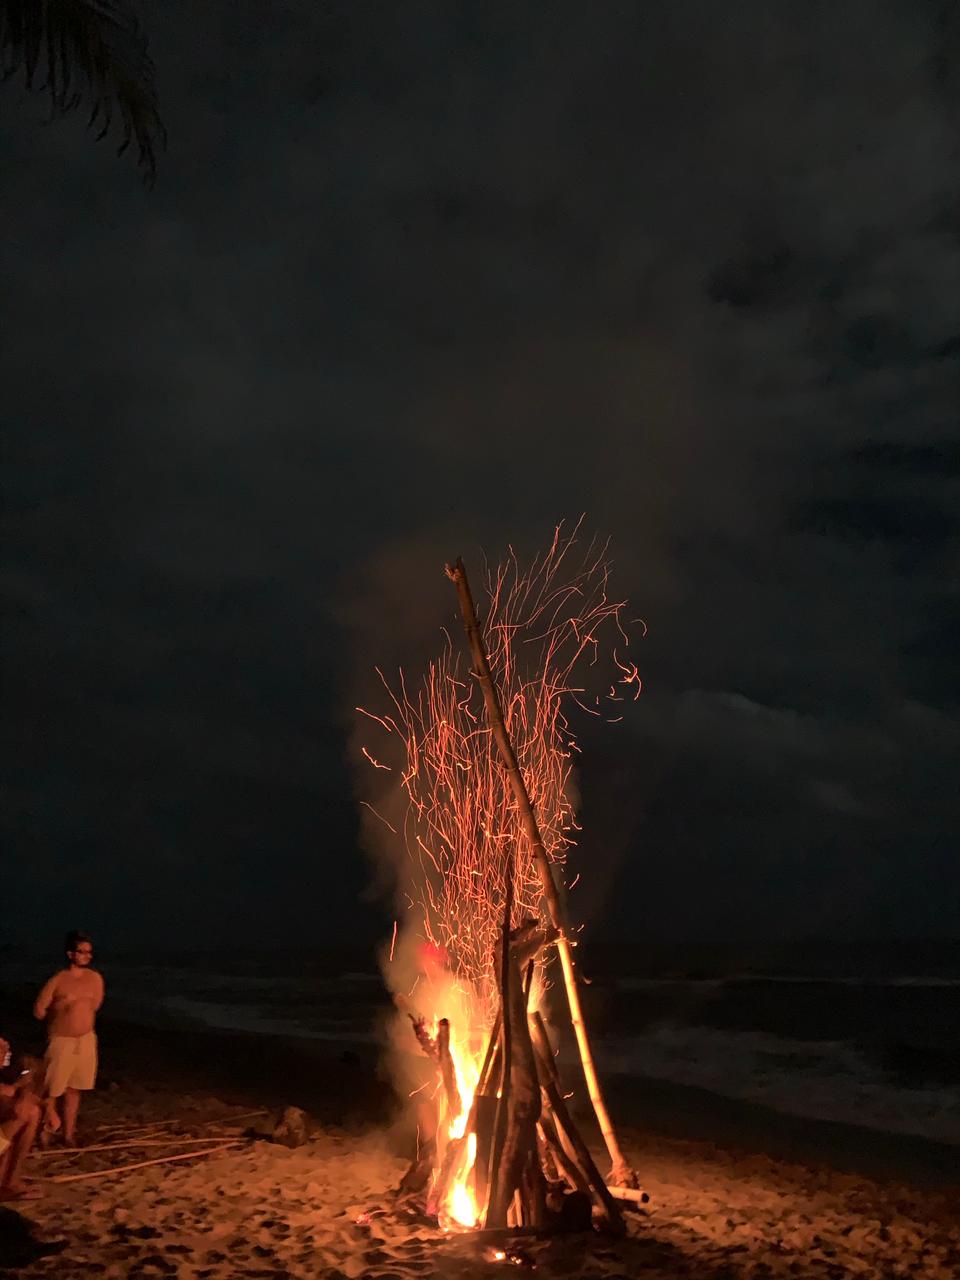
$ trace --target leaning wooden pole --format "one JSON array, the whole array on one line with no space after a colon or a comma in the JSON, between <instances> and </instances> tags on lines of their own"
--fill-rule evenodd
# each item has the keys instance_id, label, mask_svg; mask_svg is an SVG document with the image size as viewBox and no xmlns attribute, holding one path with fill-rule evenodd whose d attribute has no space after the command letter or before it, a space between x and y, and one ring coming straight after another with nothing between
<instances>
[{"instance_id":1,"label":"leaning wooden pole","mask_svg":"<svg viewBox=\"0 0 960 1280\"><path fill-rule=\"evenodd\" d=\"M466 572L461 558L452 566L446 565L447 575L454 583L477 678L482 690L492 733L508 773L523 827L534 854L551 923L560 932L556 944L560 959L572 1023L576 1037L586 1085L612 1164L611 1179L616 1184L628 1186L636 1184L636 1176L623 1155L605 1103L597 1074L582 1012L571 950L567 936L565 913L526 787L504 720L498 691L495 687Z\"/></svg>"}]
</instances>

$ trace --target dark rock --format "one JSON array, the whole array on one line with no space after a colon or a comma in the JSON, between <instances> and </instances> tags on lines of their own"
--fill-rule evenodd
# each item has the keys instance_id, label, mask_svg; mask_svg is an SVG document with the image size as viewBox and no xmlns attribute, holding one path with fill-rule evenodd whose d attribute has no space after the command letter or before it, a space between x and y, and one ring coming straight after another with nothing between
<instances>
[{"instance_id":1,"label":"dark rock","mask_svg":"<svg viewBox=\"0 0 960 1280\"><path fill-rule=\"evenodd\" d=\"M307 1116L302 1110L296 1107L286 1107L279 1117L272 1130L271 1137L273 1141L290 1148L300 1147L309 1141L309 1135L307 1125Z\"/></svg>"}]
</instances>

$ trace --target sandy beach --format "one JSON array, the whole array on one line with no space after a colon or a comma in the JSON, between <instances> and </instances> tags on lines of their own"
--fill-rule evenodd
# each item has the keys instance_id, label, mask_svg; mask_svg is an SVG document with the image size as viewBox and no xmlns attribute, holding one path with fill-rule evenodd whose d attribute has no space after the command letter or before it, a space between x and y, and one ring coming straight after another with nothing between
<instances>
[{"instance_id":1,"label":"sandy beach","mask_svg":"<svg viewBox=\"0 0 960 1280\"><path fill-rule=\"evenodd\" d=\"M491 1243L465 1235L444 1235L392 1194L405 1167L405 1132L390 1089L377 1078L374 1054L304 1052L303 1047L259 1036L148 1030L114 1024L105 1028L102 1084L84 1105L81 1152L34 1155L27 1168L44 1197L0 1212L0 1273L24 1277L185 1277L214 1280L233 1278L481 1277L510 1262L496 1258ZM515 1240L513 1266L549 1277L831 1277L956 1276L960 1264L954 1149L844 1126L809 1123L650 1082L618 1082L611 1089L627 1147L651 1200L644 1210L628 1215L629 1235L620 1241L596 1234ZM285 1104L300 1106L310 1114L311 1140L294 1150L266 1139L277 1110ZM118 1174L58 1183L51 1179L214 1146L212 1154Z\"/></svg>"}]
</instances>

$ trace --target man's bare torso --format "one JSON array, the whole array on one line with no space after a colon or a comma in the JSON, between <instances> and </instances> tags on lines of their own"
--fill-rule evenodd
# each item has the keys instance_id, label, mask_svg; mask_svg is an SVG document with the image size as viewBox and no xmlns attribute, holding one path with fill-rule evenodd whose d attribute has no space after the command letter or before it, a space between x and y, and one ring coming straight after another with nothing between
<instances>
[{"instance_id":1,"label":"man's bare torso","mask_svg":"<svg viewBox=\"0 0 960 1280\"><path fill-rule=\"evenodd\" d=\"M48 1036L82 1037L94 1029L96 1013L103 1001L104 989L103 979L97 971L88 968L81 970L66 969L54 975L45 986L38 1001L38 1006L45 1003Z\"/></svg>"}]
</instances>

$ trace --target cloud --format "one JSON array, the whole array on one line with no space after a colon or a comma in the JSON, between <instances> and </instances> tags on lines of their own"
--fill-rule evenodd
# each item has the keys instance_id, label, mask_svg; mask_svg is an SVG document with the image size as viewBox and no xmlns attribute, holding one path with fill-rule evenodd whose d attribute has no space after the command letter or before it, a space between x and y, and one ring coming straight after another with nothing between
<instances>
[{"instance_id":1,"label":"cloud","mask_svg":"<svg viewBox=\"0 0 960 1280\"><path fill-rule=\"evenodd\" d=\"M540 543L558 518L580 514L614 537L619 584L651 627L644 651L647 719L609 768L584 769L585 857L615 844L628 885L647 883L639 852L653 839L678 870L654 878L663 903L677 901L705 842L743 890L738 920L762 922L770 907L832 921L829 892L789 895L842 854L876 888L862 894L862 928L894 928L885 903L910 876L921 793L925 841L956 817L948 794L922 781L940 768L935 735L918 734L907 795L881 794L904 736L903 706L955 714L955 403L958 272L955 31L935 7L864 3L774 11L765 3L560 6L547 22L532 7L413 4L396 11L352 5L145 5L172 143L152 195L74 120L38 130L35 110L5 89L3 278L6 558L16 617L5 637L8 754L25 761L17 834L65 863L80 843L100 844L107 881L130 840L146 850L160 791L179 818L164 838L188 860L206 858L219 819L250 862L262 848L292 877L314 867L323 823L308 775L323 772L344 844L353 837L350 786L342 765L314 763L310 742L340 762L360 670L419 650L443 607L442 561L458 551ZM119 842L108 821L121 759L145 797ZM875 812L887 822L889 874L871 863ZM228 821L251 775L266 788L241 824ZM785 889L759 875L744 840L782 870ZM348 919L361 873L343 873L337 910ZM919 900L902 908L917 929L943 919ZM678 930L708 927L707 907L672 916ZM746 828L729 817L737 793L754 816ZM776 765L783 790L771 799L761 765ZM215 776L197 815L196 776ZM797 830L788 852L781 800ZM289 818L277 836L271 795ZM593 795L627 810L605 816Z\"/></svg>"}]
</instances>

